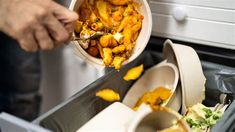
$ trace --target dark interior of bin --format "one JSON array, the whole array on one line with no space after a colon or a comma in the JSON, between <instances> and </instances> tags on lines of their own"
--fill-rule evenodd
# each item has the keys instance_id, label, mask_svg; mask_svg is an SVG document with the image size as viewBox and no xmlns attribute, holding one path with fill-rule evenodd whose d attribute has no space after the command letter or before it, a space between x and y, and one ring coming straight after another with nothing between
<instances>
[{"instance_id":1,"label":"dark interior of bin","mask_svg":"<svg viewBox=\"0 0 235 132\"><path fill-rule=\"evenodd\" d=\"M95 96L96 91L105 88L110 88L119 93L122 99L125 95L134 82L135 81L125 81L122 79L128 69L137 65L144 64L144 68L145 70L154 65L162 61L162 49L163 39L159 38L155 39L157 38L151 38L150 43L144 52L136 60L129 64L123 67L119 72L114 70L108 70L107 74L86 87L81 91L77 93L69 99L64 102L53 109L34 122L45 128L58 132L74 132L83 125L90 119L106 107L111 104L100 99ZM227 93L232 101L235 91L235 68L232 68L232 66L225 66L224 64L232 64L227 62L231 60L221 59L225 62L222 62L217 60L217 63L214 63L208 59L208 56L211 55L208 51L204 52L200 51L197 51L201 60L204 73L207 79L206 84L206 98L203 103L207 106L213 106L220 101L218 97L222 93ZM218 55L217 57L211 58L216 59L220 59ZM219 62L223 63L223 65L219 64ZM204 54L208 52L208 55ZM193 48L197 49L196 47Z\"/></svg>"}]
</instances>

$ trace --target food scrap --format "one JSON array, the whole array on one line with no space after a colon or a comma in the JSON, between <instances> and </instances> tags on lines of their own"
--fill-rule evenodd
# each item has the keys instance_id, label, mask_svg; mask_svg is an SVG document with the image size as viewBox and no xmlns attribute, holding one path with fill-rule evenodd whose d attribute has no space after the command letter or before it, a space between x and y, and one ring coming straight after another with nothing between
<instances>
[{"instance_id":1,"label":"food scrap","mask_svg":"<svg viewBox=\"0 0 235 132\"><path fill-rule=\"evenodd\" d=\"M136 80L139 76L140 78L140 76L142 73L144 69L144 67L142 63L141 65L134 67L128 70L128 71L124 77L122 78L127 81L134 80Z\"/></svg>"},{"instance_id":2,"label":"food scrap","mask_svg":"<svg viewBox=\"0 0 235 132\"><path fill-rule=\"evenodd\" d=\"M120 98L119 94L114 91L111 89L103 89L101 90L97 92L96 91L96 96L101 98L106 101L110 102L119 101L120 99Z\"/></svg>"},{"instance_id":3,"label":"food scrap","mask_svg":"<svg viewBox=\"0 0 235 132\"><path fill-rule=\"evenodd\" d=\"M84 0L80 7L77 11L79 15L79 18L76 23L75 28L75 34L77 38L87 38L84 40L78 40L81 47L89 54L94 57L101 58L103 61L105 66L110 67L114 67L118 70L120 69L124 61L128 59L131 55L133 50L140 31L142 27L142 22L144 18L137 10L141 5L136 2L137 1L131 0ZM96 34L99 33L99 35Z\"/></svg>"},{"instance_id":4,"label":"food scrap","mask_svg":"<svg viewBox=\"0 0 235 132\"><path fill-rule=\"evenodd\" d=\"M171 90L163 87L159 87L157 88L152 91L147 92L141 97L139 99L133 109L136 110L138 109L141 104L146 103L144 104L148 104L153 108L155 108L155 106L163 105L169 98L172 94Z\"/></svg>"},{"instance_id":5,"label":"food scrap","mask_svg":"<svg viewBox=\"0 0 235 132\"><path fill-rule=\"evenodd\" d=\"M213 111L209 108L205 106L202 104L197 104L189 108L188 109L188 110L185 117L184 118L188 124L189 124L192 129L193 132L203 132L207 130L208 128L212 128L216 123L222 116L222 112L220 111Z\"/></svg>"}]
</instances>

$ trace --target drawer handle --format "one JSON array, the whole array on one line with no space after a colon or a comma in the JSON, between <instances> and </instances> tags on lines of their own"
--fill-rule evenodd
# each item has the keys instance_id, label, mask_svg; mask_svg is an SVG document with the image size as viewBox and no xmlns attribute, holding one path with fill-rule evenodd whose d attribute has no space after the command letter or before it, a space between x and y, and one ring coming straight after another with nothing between
<instances>
[{"instance_id":1,"label":"drawer handle","mask_svg":"<svg viewBox=\"0 0 235 132\"><path fill-rule=\"evenodd\" d=\"M185 20L187 16L187 13L185 9L181 7L175 7L173 10L172 14L175 20L181 22Z\"/></svg>"}]
</instances>

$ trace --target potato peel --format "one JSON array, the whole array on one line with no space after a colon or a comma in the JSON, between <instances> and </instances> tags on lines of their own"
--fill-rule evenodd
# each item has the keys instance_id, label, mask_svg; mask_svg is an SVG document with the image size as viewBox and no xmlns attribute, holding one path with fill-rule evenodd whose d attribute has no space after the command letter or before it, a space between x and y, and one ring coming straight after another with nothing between
<instances>
[{"instance_id":1,"label":"potato peel","mask_svg":"<svg viewBox=\"0 0 235 132\"><path fill-rule=\"evenodd\" d=\"M119 101L120 99L120 95L111 89L103 89L101 90L97 92L96 91L96 96L99 97L104 100L110 102Z\"/></svg>"},{"instance_id":2,"label":"potato peel","mask_svg":"<svg viewBox=\"0 0 235 132\"><path fill-rule=\"evenodd\" d=\"M144 67L142 63L141 65L134 67L129 70L128 71L124 77L122 78L127 81L133 80L137 80L135 79L139 78L142 73L144 69Z\"/></svg>"}]
</instances>

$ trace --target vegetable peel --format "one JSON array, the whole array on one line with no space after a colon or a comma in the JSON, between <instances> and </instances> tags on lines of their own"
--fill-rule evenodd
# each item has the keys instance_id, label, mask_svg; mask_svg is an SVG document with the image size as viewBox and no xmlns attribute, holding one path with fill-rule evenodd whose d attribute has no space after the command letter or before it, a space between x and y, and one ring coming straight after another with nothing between
<instances>
[{"instance_id":1,"label":"vegetable peel","mask_svg":"<svg viewBox=\"0 0 235 132\"><path fill-rule=\"evenodd\" d=\"M141 65L134 67L129 70L128 71L124 77L122 78L127 81L133 80L137 80L135 79L139 78L142 73L144 69L144 67L142 63Z\"/></svg>"},{"instance_id":2,"label":"vegetable peel","mask_svg":"<svg viewBox=\"0 0 235 132\"><path fill-rule=\"evenodd\" d=\"M97 92L96 91L96 96L99 97L104 100L110 102L119 101L120 99L120 95L111 89L103 89L101 90Z\"/></svg>"},{"instance_id":3,"label":"vegetable peel","mask_svg":"<svg viewBox=\"0 0 235 132\"><path fill-rule=\"evenodd\" d=\"M184 118L190 126L191 127L193 132L200 132L205 131L209 128L213 127L216 123L222 116L223 113L220 111L213 111L209 108L205 106L202 104L195 104L195 105L189 108L188 107L188 111L185 117L184 115Z\"/></svg>"}]
</instances>

